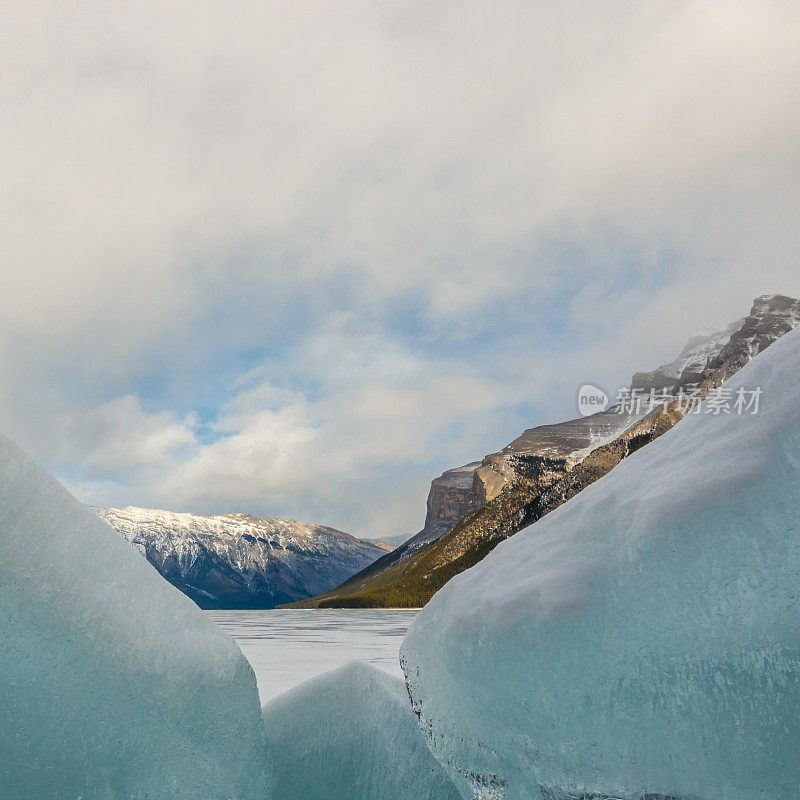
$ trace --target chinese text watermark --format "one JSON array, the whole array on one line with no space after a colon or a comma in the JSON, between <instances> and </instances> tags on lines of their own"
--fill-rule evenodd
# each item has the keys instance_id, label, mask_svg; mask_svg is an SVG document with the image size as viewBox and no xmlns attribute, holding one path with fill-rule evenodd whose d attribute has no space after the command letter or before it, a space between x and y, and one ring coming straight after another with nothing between
<instances>
[{"instance_id":1,"label":"chinese text watermark","mask_svg":"<svg viewBox=\"0 0 800 800\"><path fill-rule=\"evenodd\" d=\"M608 409L611 413L640 417L672 405L682 414L700 414L719 415L723 414L756 415L759 411L763 389L759 387L717 388L704 395L698 389L698 384L687 384L677 387L669 387L658 389L622 389L618 391L615 405ZM607 409L609 399L603 390L590 384L584 384L578 392L578 408L581 416L588 416Z\"/></svg>"}]
</instances>

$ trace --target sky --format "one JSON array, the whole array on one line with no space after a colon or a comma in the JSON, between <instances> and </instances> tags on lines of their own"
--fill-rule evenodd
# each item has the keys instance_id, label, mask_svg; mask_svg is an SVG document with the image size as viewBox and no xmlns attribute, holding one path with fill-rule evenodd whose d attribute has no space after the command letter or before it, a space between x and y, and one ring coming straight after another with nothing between
<instances>
[{"instance_id":1,"label":"sky","mask_svg":"<svg viewBox=\"0 0 800 800\"><path fill-rule=\"evenodd\" d=\"M98 505L137 505L208 514L243 512L321 522L367 538L415 532L423 525L428 484L439 473L499 449L528 427L576 416L576 389L589 382L614 393L635 372L672 360L692 333L740 318L761 293L800 294L800 7L794 0L602 2L361 0L54 2L4 5L0 42L0 415L2 431L30 452L83 501Z\"/></svg>"}]
</instances>

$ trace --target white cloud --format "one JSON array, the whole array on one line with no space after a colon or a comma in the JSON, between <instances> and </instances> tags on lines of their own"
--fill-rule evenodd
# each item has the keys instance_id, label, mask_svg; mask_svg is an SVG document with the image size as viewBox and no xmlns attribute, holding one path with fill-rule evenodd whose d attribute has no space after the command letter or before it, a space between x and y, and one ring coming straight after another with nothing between
<instances>
[{"instance_id":1,"label":"white cloud","mask_svg":"<svg viewBox=\"0 0 800 800\"><path fill-rule=\"evenodd\" d=\"M509 399L501 397L501 387L459 362L416 357L396 340L379 338L375 330L352 326L339 317L290 353L294 368L316 384L318 399L272 386L263 369L252 372L242 388L223 406L213 427L220 437L176 458L171 474L157 484L140 487L150 496L158 497L161 503L208 511L249 507L263 513L306 514L367 535L387 535L392 531L415 531L424 517L424 494L431 462L463 459L475 437L451 433L454 425L468 431L479 423L488 437L499 435L498 415L508 412ZM418 503L400 502L397 492L414 492Z\"/></svg>"},{"instance_id":2,"label":"white cloud","mask_svg":"<svg viewBox=\"0 0 800 800\"><path fill-rule=\"evenodd\" d=\"M86 479L110 480L134 484L153 483L180 458L189 453L197 444L195 435L196 421L191 414L182 419L172 413L164 411L151 413L143 409L138 397L126 395L107 402L96 408L62 412L58 436L54 439L51 452L53 458L66 463L78 463Z\"/></svg>"},{"instance_id":3,"label":"white cloud","mask_svg":"<svg viewBox=\"0 0 800 800\"><path fill-rule=\"evenodd\" d=\"M145 2L116 4L84 2L17 4L7 10L0 38L0 131L5 155L0 193L0 375L5 389L0 405L9 433L68 476L84 472L83 492L136 501L295 508L390 532L412 522L396 519L396 491L414 493L420 510L429 470L497 448L524 423L513 409L521 402L538 402L549 420L584 380L612 380L670 357L697 326L727 323L763 291L800 292L796 211L800 204L800 10L789 0L681 0L672 3L414 2Z\"/></svg>"}]
</instances>

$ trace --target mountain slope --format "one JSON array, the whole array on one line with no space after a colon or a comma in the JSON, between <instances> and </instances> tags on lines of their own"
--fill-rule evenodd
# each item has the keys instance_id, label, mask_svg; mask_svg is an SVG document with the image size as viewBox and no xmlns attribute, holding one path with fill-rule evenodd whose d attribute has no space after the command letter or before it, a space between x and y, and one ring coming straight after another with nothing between
<instances>
[{"instance_id":1,"label":"mountain slope","mask_svg":"<svg viewBox=\"0 0 800 800\"><path fill-rule=\"evenodd\" d=\"M655 411L617 408L563 423L529 429L502 450L487 457L471 471L472 493L461 500L467 513L442 536L414 547L415 538L321 596L295 604L304 607L423 606L450 578L479 562L496 544L549 512L609 471L624 458L674 426L689 410L684 393L692 389L698 400L717 387L759 353L800 322L800 301L780 295L757 297L748 316L721 330L694 337L676 360L649 373L635 373L631 387L639 392L660 391L665 401Z\"/></svg>"},{"instance_id":2,"label":"mountain slope","mask_svg":"<svg viewBox=\"0 0 800 800\"><path fill-rule=\"evenodd\" d=\"M191 514L128 507L121 509L92 508L94 512L107 522L144 555L167 580L190 597L202 608L267 608L320 593L338 584L382 555L386 550L332 528L290 520L260 519L244 514L205 517Z\"/></svg>"}]
</instances>

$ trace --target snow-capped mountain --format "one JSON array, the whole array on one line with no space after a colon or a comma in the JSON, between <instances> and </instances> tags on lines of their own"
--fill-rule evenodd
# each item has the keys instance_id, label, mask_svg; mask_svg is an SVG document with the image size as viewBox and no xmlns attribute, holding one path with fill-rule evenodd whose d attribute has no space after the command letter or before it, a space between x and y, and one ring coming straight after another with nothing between
<instances>
[{"instance_id":1,"label":"snow-capped mountain","mask_svg":"<svg viewBox=\"0 0 800 800\"><path fill-rule=\"evenodd\" d=\"M132 507L113 509L93 507L93 511L110 525L147 558L164 577L203 608L266 608L318 594L337 585L385 554L385 549L326 526L269 518L259 519L247 514L207 516Z\"/></svg>"}]
</instances>

